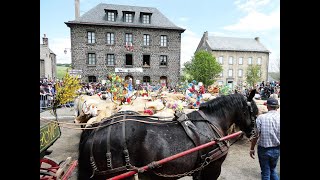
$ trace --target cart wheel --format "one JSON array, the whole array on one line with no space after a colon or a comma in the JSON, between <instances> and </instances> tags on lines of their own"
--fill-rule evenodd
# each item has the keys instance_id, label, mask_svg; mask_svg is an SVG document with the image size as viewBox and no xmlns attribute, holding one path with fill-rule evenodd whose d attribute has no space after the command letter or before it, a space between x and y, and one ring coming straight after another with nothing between
<instances>
[{"instance_id":1,"label":"cart wheel","mask_svg":"<svg viewBox=\"0 0 320 180\"><path fill-rule=\"evenodd\" d=\"M55 180L57 179L56 175L56 171L59 169L59 165L58 162L48 157L43 157L45 158L40 159L40 180Z\"/></svg>"}]
</instances>

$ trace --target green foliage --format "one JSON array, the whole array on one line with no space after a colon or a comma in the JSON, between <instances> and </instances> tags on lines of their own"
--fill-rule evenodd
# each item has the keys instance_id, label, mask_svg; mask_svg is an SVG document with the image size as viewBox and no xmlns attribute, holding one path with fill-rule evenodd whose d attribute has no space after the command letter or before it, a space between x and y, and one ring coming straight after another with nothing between
<instances>
[{"instance_id":1,"label":"green foliage","mask_svg":"<svg viewBox=\"0 0 320 180\"><path fill-rule=\"evenodd\" d=\"M67 103L68 102L73 101L77 94L76 95L77 90L81 88L80 82L79 82L78 78L73 76L69 75L69 73L65 73L67 74L62 78L62 82L61 84L59 83L56 84L56 93L55 102L56 106Z\"/></svg>"},{"instance_id":2,"label":"green foliage","mask_svg":"<svg viewBox=\"0 0 320 180\"><path fill-rule=\"evenodd\" d=\"M247 67L246 74L246 80L249 85L253 87L256 83L261 81L261 77L260 77L262 72L261 71L261 66L257 65L250 65ZM260 76L259 74L260 72Z\"/></svg>"},{"instance_id":3,"label":"green foliage","mask_svg":"<svg viewBox=\"0 0 320 180\"><path fill-rule=\"evenodd\" d=\"M202 82L206 86L210 85L214 83L216 78L217 78L222 71L222 66L216 61L215 57L213 57L211 53L202 50L195 53L195 55L192 59L190 63L190 61L184 63L184 67L183 72L186 74L190 75L190 79L195 80L198 82Z\"/></svg>"},{"instance_id":4,"label":"green foliage","mask_svg":"<svg viewBox=\"0 0 320 180\"><path fill-rule=\"evenodd\" d=\"M57 66L70 67L71 67L71 64L65 64L57 63Z\"/></svg>"},{"instance_id":5,"label":"green foliage","mask_svg":"<svg viewBox=\"0 0 320 180\"><path fill-rule=\"evenodd\" d=\"M57 113L56 111L58 106L69 102L74 100L74 99L77 95L77 90L81 88L81 86L79 80L75 77L68 74L70 73L66 73L64 77L62 79L62 83L57 83L55 86L56 90L56 94L54 100L53 108L52 109L53 113L57 121Z\"/></svg>"},{"instance_id":6,"label":"green foliage","mask_svg":"<svg viewBox=\"0 0 320 180\"><path fill-rule=\"evenodd\" d=\"M182 72L182 76L180 78L180 82L182 82L189 81L187 82L192 81L192 79L191 75L185 72Z\"/></svg>"},{"instance_id":7,"label":"green foliage","mask_svg":"<svg viewBox=\"0 0 320 180\"><path fill-rule=\"evenodd\" d=\"M58 79L62 79L67 73L67 71L69 67L57 65L56 68L57 72L56 76Z\"/></svg>"},{"instance_id":8,"label":"green foliage","mask_svg":"<svg viewBox=\"0 0 320 180\"><path fill-rule=\"evenodd\" d=\"M228 95L232 93L232 89L227 85L223 86L222 89L221 87L219 92L220 94L221 95Z\"/></svg>"}]
</instances>

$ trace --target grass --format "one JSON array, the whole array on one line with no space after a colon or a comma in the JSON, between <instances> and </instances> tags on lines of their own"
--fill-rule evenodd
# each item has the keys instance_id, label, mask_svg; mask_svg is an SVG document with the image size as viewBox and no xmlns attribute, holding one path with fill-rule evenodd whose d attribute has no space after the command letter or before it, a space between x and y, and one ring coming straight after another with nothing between
<instances>
[{"instance_id":1,"label":"grass","mask_svg":"<svg viewBox=\"0 0 320 180\"><path fill-rule=\"evenodd\" d=\"M62 79L65 75L67 72L68 67L62 66L57 65L56 67L57 71L57 77L58 79Z\"/></svg>"}]
</instances>

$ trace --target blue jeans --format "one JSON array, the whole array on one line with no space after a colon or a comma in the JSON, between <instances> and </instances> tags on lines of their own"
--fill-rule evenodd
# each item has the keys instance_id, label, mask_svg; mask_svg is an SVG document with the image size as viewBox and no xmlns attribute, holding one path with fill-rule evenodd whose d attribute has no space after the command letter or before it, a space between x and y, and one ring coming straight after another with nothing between
<instances>
[{"instance_id":1,"label":"blue jeans","mask_svg":"<svg viewBox=\"0 0 320 180\"><path fill-rule=\"evenodd\" d=\"M259 162L261 170L261 179L264 180L277 180L279 179L278 175L276 171L276 167L280 154L280 146L274 147L270 147L266 148L259 146L258 147L258 154Z\"/></svg>"}]
</instances>

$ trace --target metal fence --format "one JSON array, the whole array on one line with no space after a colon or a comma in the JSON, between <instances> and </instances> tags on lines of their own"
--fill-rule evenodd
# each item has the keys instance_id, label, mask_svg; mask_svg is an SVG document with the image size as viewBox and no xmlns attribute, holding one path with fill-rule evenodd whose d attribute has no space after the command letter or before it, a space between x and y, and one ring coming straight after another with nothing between
<instances>
[{"instance_id":1,"label":"metal fence","mask_svg":"<svg viewBox=\"0 0 320 180\"><path fill-rule=\"evenodd\" d=\"M49 95L40 95L40 111L42 111L52 107L53 103L53 101L54 97ZM68 103L61 105L57 106L60 107L72 107L74 106L74 102L68 102Z\"/></svg>"}]
</instances>

